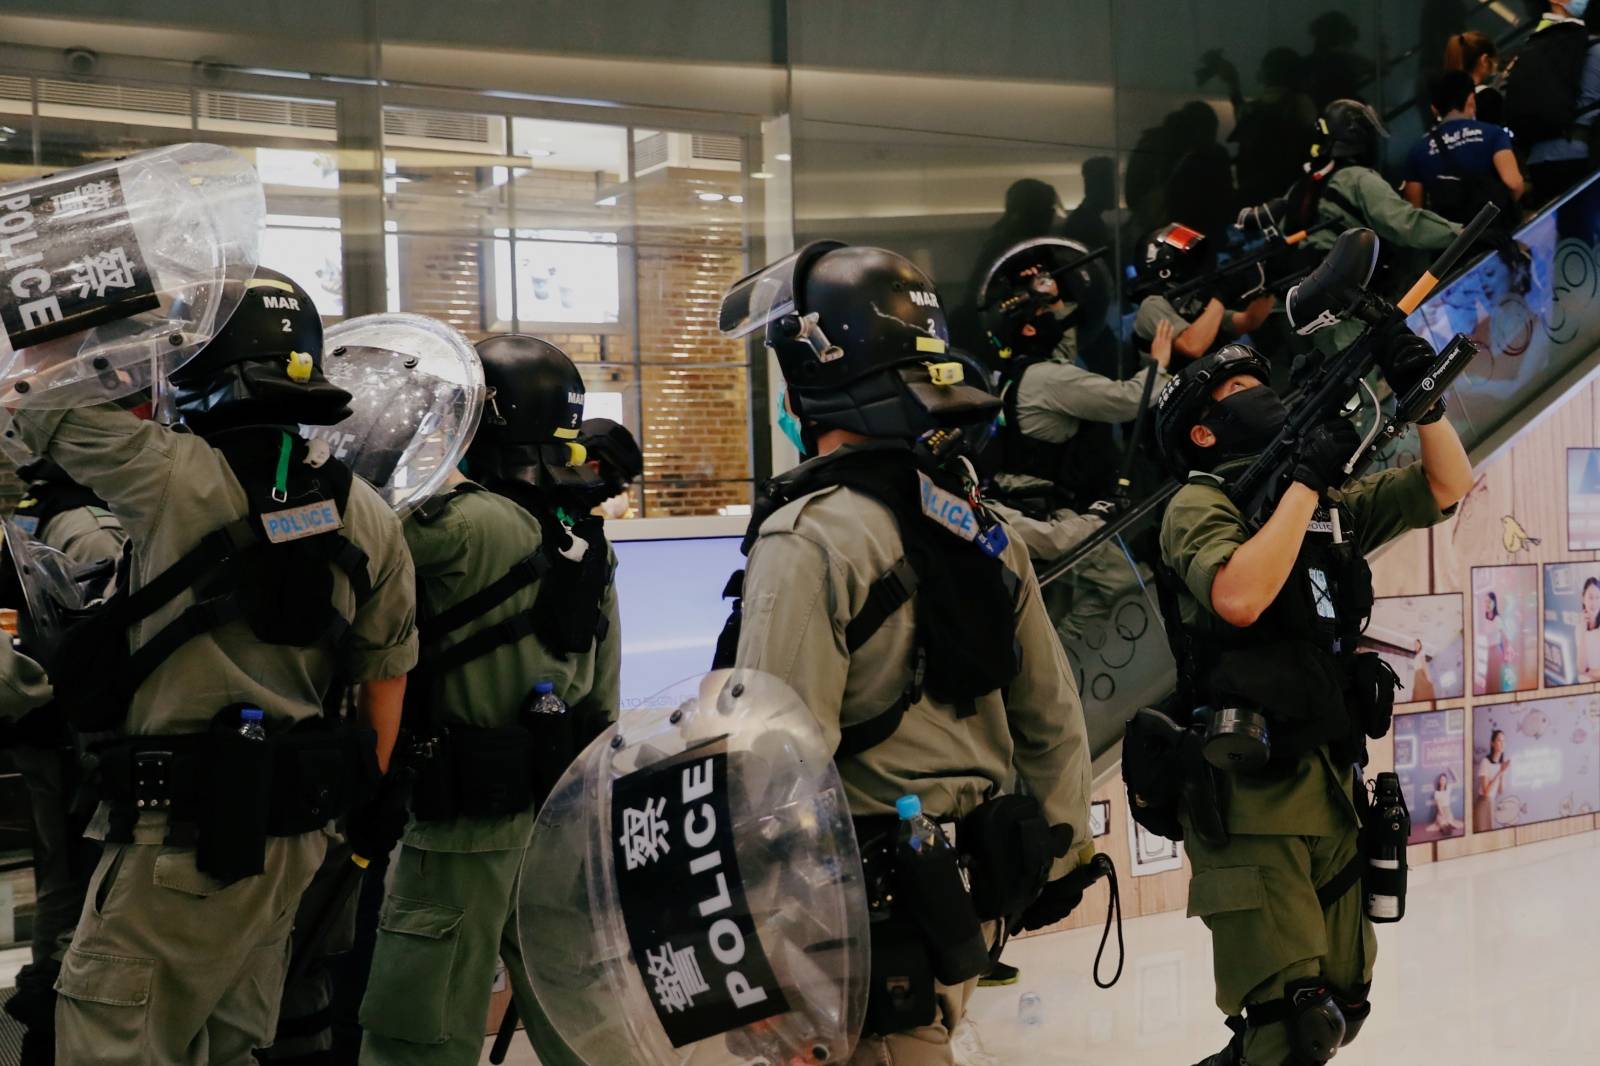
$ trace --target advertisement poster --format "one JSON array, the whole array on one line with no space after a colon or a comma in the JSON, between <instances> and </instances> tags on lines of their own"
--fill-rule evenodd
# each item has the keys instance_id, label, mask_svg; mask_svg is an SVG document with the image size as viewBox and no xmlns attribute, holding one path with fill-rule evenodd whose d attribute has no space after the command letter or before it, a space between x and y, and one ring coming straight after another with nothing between
<instances>
[{"instance_id":1,"label":"advertisement poster","mask_svg":"<svg viewBox=\"0 0 1600 1066\"><path fill-rule=\"evenodd\" d=\"M1461 698L1465 686L1462 596L1458 593L1432 595L1378 598L1358 650L1378 652L1394 670L1404 687L1396 695L1396 702L1414 702Z\"/></svg>"},{"instance_id":2,"label":"advertisement poster","mask_svg":"<svg viewBox=\"0 0 1600 1066\"><path fill-rule=\"evenodd\" d=\"M1600 448L1569 448L1567 452L1568 472L1568 550L1573 551L1600 550Z\"/></svg>"},{"instance_id":3,"label":"advertisement poster","mask_svg":"<svg viewBox=\"0 0 1600 1066\"><path fill-rule=\"evenodd\" d=\"M1545 686L1554 687L1600 682L1600 563L1590 562L1545 564L1544 570L1543 654Z\"/></svg>"},{"instance_id":4,"label":"advertisement poster","mask_svg":"<svg viewBox=\"0 0 1600 1066\"><path fill-rule=\"evenodd\" d=\"M1468 786L1464 772L1465 710L1452 709L1396 716L1393 723L1394 763L1411 820L1410 844L1426 843L1464 835Z\"/></svg>"},{"instance_id":5,"label":"advertisement poster","mask_svg":"<svg viewBox=\"0 0 1600 1066\"><path fill-rule=\"evenodd\" d=\"M1534 690L1538 685L1542 661L1539 651L1538 616L1538 566L1529 564L1472 568L1472 578L1473 692L1476 696Z\"/></svg>"},{"instance_id":6,"label":"advertisement poster","mask_svg":"<svg viewBox=\"0 0 1600 1066\"><path fill-rule=\"evenodd\" d=\"M1129 812L1126 816L1127 820L1132 876L1141 877L1181 869L1183 864L1182 844L1149 832L1136 823Z\"/></svg>"},{"instance_id":7,"label":"advertisement poster","mask_svg":"<svg viewBox=\"0 0 1600 1066\"><path fill-rule=\"evenodd\" d=\"M1480 832L1595 812L1600 804L1600 693L1474 708L1472 831Z\"/></svg>"}]
</instances>

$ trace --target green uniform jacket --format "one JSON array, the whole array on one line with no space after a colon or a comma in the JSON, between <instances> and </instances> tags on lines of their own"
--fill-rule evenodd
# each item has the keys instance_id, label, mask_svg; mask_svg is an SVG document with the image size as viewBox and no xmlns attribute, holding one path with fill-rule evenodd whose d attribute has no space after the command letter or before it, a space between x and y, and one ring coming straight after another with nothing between
<instances>
[{"instance_id":1,"label":"green uniform jacket","mask_svg":"<svg viewBox=\"0 0 1600 1066\"><path fill-rule=\"evenodd\" d=\"M1351 800L1352 768L1334 766L1325 747L1303 758L1294 773L1283 779L1265 780L1236 776L1227 829L1234 834L1329 835L1345 830L1356 817ZM1167 508L1159 537L1163 559L1184 584L1186 590L1178 596L1185 625L1203 622L1201 611L1211 612L1211 587L1217 572L1250 536L1242 515L1218 485L1192 482L1180 489ZM1408 530L1435 525L1446 516L1437 506L1420 463L1366 475L1335 495L1348 520L1345 525L1359 552L1364 555ZM1218 469L1225 476L1243 465L1229 463ZM1326 800L1329 790L1339 799L1332 806Z\"/></svg>"},{"instance_id":2,"label":"green uniform jacket","mask_svg":"<svg viewBox=\"0 0 1600 1066\"><path fill-rule=\"evenodd\" d=\"M1052 443L1064 442L1075 436L1084 421L1114 423L1131 421L1136 417L1143 392L1144 372L1126 380L1116 380L1079 367L1063 357L1059 348L1056 357L1031 366L1023 376L1016 399L1017 428L1024 436ZM996 480L1005 491L1024 490L1046 484L1038 478L1014 474L1001 474ZM1169 377L1159 370L1152 395L1157 395Z\"/></svg>"},{"instance_id":3,"label":"green uniform jacket","mask_svg":"<svg viewBox=\"0 0 1600 1066\"><path fill-rule=\"evenodd\" d=\"M359 610L347 579L335 573L334 605L353 621L341 663L325 649L263 644L243 621L233 622L186 642L139 687L131 702L125 729L129 735L202 732L218 709L232 703L263 707L270 719L307 719L321 714L323 697L336 677L350 683L404 676L416 662L415 603L412 567L396 515L368 484L355 478L344 516L343 534L366 553L373 594ZM245 493L221 454L199 437L140 419L109 404L74 410L26 410L17 412L11 432L33 453L53 459L68 475L106 501L134 543L130 584L135 591L180 558L210 532L249 513ZM187 591L135 629L130 641L135 650L194 601ZM144 814L137 832L137 842L159 842L164 833L156 816Z\"/></svg>"},{"instance_id":4,"label":"green uniform jacket","mask_svg":"<svg viewBox=\"0 0 1600 1066\"><path fill-rule=\"evenodd\" d=\"M549 653L535 635L500 647L443 676L433 710L437 721L486 728L514 727L537 682L549 680L572 714L592 724L615 721L619 702L621 632L614 583L603 593L602 610L610 625L606 637L584 654L561 659ZM405 537L415 564L420 601L430 613L440 613L505 575L513 565L539 549L543 537L537 520L519 505L499 494L477 489L456 492L441 514L429 521L416 512L404 524ZM404 841L410 846L432 851L473 852L520 848L527 841L535 811L509 818L469 818L412 824ZM456 631L452 643L531 608L538 596L538 583L522 589L469 626Z\"/></svg>"},{"instance_id":5,"label":"green uniform jacket","mask_svg":"<svg viewBox=\"0 0 1600 1066\"><path fill-rule=\"evenodd\" d=\"M846 650L845 627L862 610L872 583L905 555L894 514L870 497L836 485L782 506L763 524L748 559L737 666L769 673L793 687L818 719L830 749L839 743L841 725L869 720L891 706L908 687L916 632L912 604L902 605L854 655ZM925 697L909 708L897 731L880 745L838 761L851 813L858 816L893 814L897 797L917 793L930 816L959 818L1020 776L1052 822L1070 824L1079 847L1089 841L1090 758L1081 702L1067 659L1046 613L1028 555L1020 539L1013 538L1002 560L1023 581L1015 616L1022 668L1003 696L998 691L976 700L976 714L959 719L954 708ZM1051 877L1063 876L1080 862L1076 849L1053 868Z\"/></svg>"}]
</instances>

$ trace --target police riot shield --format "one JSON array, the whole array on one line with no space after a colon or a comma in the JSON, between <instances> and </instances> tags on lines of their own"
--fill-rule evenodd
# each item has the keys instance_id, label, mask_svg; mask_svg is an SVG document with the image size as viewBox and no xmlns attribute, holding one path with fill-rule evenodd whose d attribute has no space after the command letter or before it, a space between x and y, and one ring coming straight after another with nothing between
<instances>
[{"instance_id":1,"label":"police riot shield","mask_svg":"<svg viewBox=\"0 0 1600 1066\"><path fill-rule=\"evenodd\" d=\"M195 355L226 323L256 268L265 209L259 177L239 153L216 145L189 142L0 186L0 402L9 407L67 408L116 399L150 386Z\"/></svg>"},{"instance_id":2,"label":"police riot shield","mask_svg":"<svg viewBox=\"0 0 1600 1066\"><path fill-rule=\"evenodd\" d=\"M21 589L25 609L19 612L19 633L29 654L42 662L50 661L62 634L107 600L115 592L117 560L109 559L88 563L76 563L62 552L36 539L12 518L6 518L0 524L7 553Z\"/></svg>"},{"instance_id":3,"label":"police riot shield","mask_svg":"<svg viewBox=\"0 0 1600 1066\"><path fill-rule=\"evenodd\" d=\"M817 721L793 690L768 674L725 669L685 683L623 716L580 755L541 808L522 870L518 908L522 958L540 1006L567 1046L593 1066L628 1063L680 1066L843 1063L860 1032L867 1000L868 922L861 863L840 779Z\"/></svg>"},{"instance_id":4,"label":"police riot shield","mask_svg":"<svg viewBox=\"0 0 1600 1066\"><path fill-rule=\"evenodd\" d=\"M329 381L352 394L351 415L334 427L304 427L308 437L326 439L336 457L377 488L402 516L436 492L468 448L481 416L485 392L482 364L472 344L455 328L434 319L406 312L361 316L332 326L325 334L323 368Z\"/></svg>"}]
</instances>

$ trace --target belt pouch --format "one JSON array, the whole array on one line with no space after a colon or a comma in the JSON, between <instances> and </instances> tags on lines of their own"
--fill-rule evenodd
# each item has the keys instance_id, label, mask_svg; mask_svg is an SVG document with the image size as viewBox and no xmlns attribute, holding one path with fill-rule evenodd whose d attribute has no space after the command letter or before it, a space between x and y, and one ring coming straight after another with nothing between
<instances>
[{"instance_id":1,"label":"belt pouch","mask_svg":"<svg viewBox=\"0 0 1600 1066\"><path fill-rule=\"evenodd\" d=\"M569 709L566 713L556 714L524 712L522 718L527 736L528 769L534 804L540 807L578 753L573 720L573 712Z\"/></svg>"},{"instance_id":2,"label":"belt pouch","mask_svg":"<svg viewBox=\"0 0 1600 1066\"><path fill-rule=\"evenodd\" d=\"M962 850L969 856L972 887L971 898L977 918L986 921L1019 916L1043 891L1052 861L1053 842L1050 827L1037 800L1030 796L1002 794L980 805L960 821L956 837Z\"/></svg>"},{"instance_id":3,"label":"belt pouch","mask_svg":"<svg viewBox=\"0 0 1600 1066\"><path fill-rule=\"evenodd\" d=\"M497 729L468 729L452 730L450 741L456 774L461 815L472 817L500 817L514 815L530 809L534 800L528 765L529 733L523 728Z\"/></svg>"},{"instance_id":4,"label":"belt pouch","mask_svg":"<svg viewBox=\"0 0 1600 1066\"><path fill-rule=\"evenodd\" d=\"M263 872L269 818L274 741L249 739L240 735L239 705L224 708L212 720L207 739L199 807L196 813L196 867L226 884Z\"/></svg>"},{"instance_id":5,"label":"belt pouch","mask_svg":"<svg viewBox=\"0 0 1600 1066\"><path fill-rule=\"evenodd\" d=\"M927 942L936 979L946 986L957 986L986 972L991 964L989 949L954 849L949 846L926 846L915 852L902 842L895 847L895 880L900 900L919 926Z\"/></svg>"},{"instance_id":6,"label":"belt pouch","mask_svg":"<svg viewBox=\"0 0 1600 1066\"><path fill-rule=\"evenodd\" d=\"M935 1018L936 1004L933 969L926 941L915 921L902 910L889 909L872 915L870 926L870 985L865 1030L868 1035L883 1036L932 1024Z\"/></svg>"}]
</instances>

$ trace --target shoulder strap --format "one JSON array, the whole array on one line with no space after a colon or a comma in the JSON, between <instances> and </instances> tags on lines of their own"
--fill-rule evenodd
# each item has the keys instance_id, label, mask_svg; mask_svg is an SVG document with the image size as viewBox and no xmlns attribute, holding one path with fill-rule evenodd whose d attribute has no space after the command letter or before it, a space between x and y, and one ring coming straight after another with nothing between
<instances>
[{"instance_id":1,"label":"shoulder strap","mask_svg":"<svg viewBox=\"0 0 1600 1066\"><path fill-rule=\"evenodd\" d=\"M517 592L538 582L550 570L551 563L541 547L517 562L500 578L427 620L426 627L429 631L429 642L435 642L490 610L502 604Z\"/></svg>"},{"instance_id":2,"label":"shoulder strap","mask_svg":"<svg viewBox=\"0 0 1600 1066\"><path fill-rule=\"evenodd\" d=\"M847 651L854 652L864 645L896 611L910 601L918 585L917 575L909 559L903 556L871 584L864 607L847 624L845 634Z\"/></svg>"},{"instance_id":3,"label":"shoulder strap","mask_svg":"<svg viewBox=\"0 0 1600 1066\"><path fill-rule=\"evenodd\" d=\"M1326 200L1352 217L1359 223L1365 223L1366 219L1365 213L1351 200L1338 190L1331 186L1331 177L1329 183L1325 183L1322 193L1322 198Z\"/></svg>"}]
</instances>

